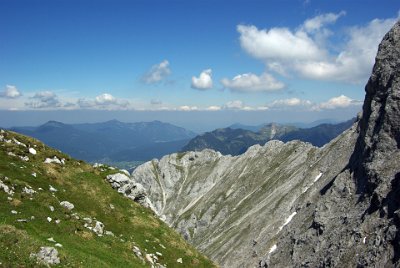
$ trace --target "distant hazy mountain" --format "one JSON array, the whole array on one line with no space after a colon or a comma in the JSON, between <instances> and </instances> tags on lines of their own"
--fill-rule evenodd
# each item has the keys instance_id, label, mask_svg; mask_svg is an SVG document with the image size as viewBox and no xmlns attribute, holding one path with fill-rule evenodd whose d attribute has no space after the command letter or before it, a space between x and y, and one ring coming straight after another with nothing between
<instances>
[{"instance_id":1,"label":"distant hazy mountain","mask_svg":"<svg viewBox=\"0 0 400 268\"><path fill-rule=\"evenodd\" d=\"M284 141L299 140L307 142L320 147L332 140L353 124L355 119L350 119L352 120L337 124L323 124L310 128L299 128L292 126L276 124L276 123L267 124L256 126L248 126L239 124L235 124L230 127L215 130L211 132L207 132L192 139L187 145L182 148L182 151L200 151L206 149L212 149L220 152L225 155L238 155L243 153L251 146L257 144L263 145L268 141L274 139ZM235 128L243 126L248 129ZM250 129L257 129L257 131L251 131Z\"/></svg>"},{"instance_id":2,"label":"distant hazy mountain","mask_svg":"<svg viewBox=\"0 0 400 268\"><path fill-rule=\"evenodd\" d=\"M125 158L133 157L128 161L145 161L157 157L161 157L163 152L170 153L179 151L186 142L196 134L183 128L159 121L132 123L125 123L115 120L105 122L85 124L65 124L54 121L50 121L38 127L15 127L10 130L34 137L53 147L69 154L74 157L88 161L95 161L103 159L107 159L114 160L113 156L123 157L118 155L120 151ZM165 149L165 144L169 144L168 149Z\"/></svg>"},{"instance_id":3,"label":"distant hazy mountain","mask_svg":"<svg viewBox=\"0 0 400 268\"><path fill-rule=\"evenodd\" d=\"M342 123L334 124L321 124L317 126L310 128L301 128L288 133L279 137L279 141L280 140L285 142L293 140L300 140L305 142L309 142L315 146L321 147L336 137L347 129L351 127L355 121L355 118Z\"/></svg>"},{"instance_id":4,"label":"distant hazy mountain","mask_svg":"<svg viewBox=\"0 0 400 268\"><path fill-rule=\"evenodd\" d=\"M279 137L287 133L296 129L295 127L276 124L272 123L273 124L266 124L260 127L259 131L255 132L249 130L241 129L224 128L215 130L211 132L207 132L192 139L186 146L182 148L182 151L200 151L204 149L212 149L220 152L223 154L238 155L243 153L251 146L257 144L263 144L272 139L279 139ZM234 127L240 125L236 124Z\"/></svg>"},{"instance_id":5,"label":"distant hazy mountain","mask_svg":"<svg viewBox=\"0 0 400 268\"><path fill-rule=\"evenodd\" d=\"M327 119L322 119L306 123L307 122L299 122L281 123L282 125L293 126L299 128L310 128L323 124L337 124L342 122L334 119L325 118ZM267 125L268 124L251 125L247 125L239 123L235 123L227 127L234 129L240 129L249 130L255 132L257 132Z\"/></svg>"},{"instance_id":6,"label":"distant hazy mountain","mask_svg":"<svg viewBox=\"0 0 400 268\"><path fill-rule=\"evenodd\" d=\"M128 149L119 151L109 156L111 160L118 162L123 162L127 161L147 159L160 158L168 154L174 153L178 151L188 143L191 139L186 139L182 140L173 141L165 142L157 142L137 147L133 149Z\"/></svg>"},{"instance_id":7,"label":"distant hazy mountain","mask_svg":"<svg viewBox=\"0 0 400 268\"><path fill-rule=\"evenodd\" d=\"M227 128L236 129L240 129L247 130L255 132L257 132L262 128L266 125L265 124L255 125L257 126L246 125L238 123L236 123L231 125Z\"/></svg>"}]
</instances>

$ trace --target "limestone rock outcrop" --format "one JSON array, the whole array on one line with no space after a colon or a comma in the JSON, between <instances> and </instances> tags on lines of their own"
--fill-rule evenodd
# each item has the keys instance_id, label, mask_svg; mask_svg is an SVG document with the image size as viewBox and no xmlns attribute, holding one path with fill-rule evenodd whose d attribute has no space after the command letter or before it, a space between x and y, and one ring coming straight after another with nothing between
<instances>
[{"instance_id":1,"label":"limestone rock outcrop","mask_svg":"<svg viewBox=\"0 0 400 268\"><path fill-rule=\"evenodd\" d=\"M147 196L147 193L144 187L139 183L135 182L132 178L128 177L126 173L118 173L112 174L107 176L106 179L112 186L115 189L120 193L136 202L137 202L145 207L151 208L154 211L156 211L152 203Z\"/></svg>"},{"instance_id":2,"label":"limestone rock outcrop","mask_svg":"<svg viewBox=\"0 0 400 268\"><path fill-rule=\"evenodd\" d=\"M384 38L379 47L375 65L371 76L366 86L366 95L361 119L358 126L359 133L354 151L345 169L336 176L312 198L316 201L309 205L303 203L299 205L301 213L291 224L277 241L278 250L268 256L262 261L261 266L281 267L294 266L315 267L320 266L353 267L398 267L400 263L400 152L400 22L398 22Z\"/></svg>"},{"instance_id":3,"label":"limestone rock outcrop","mask_svg":"<svg viewBox=\"0 0 400 268\"><path fill-rule=\"evenodd\" d=\"M146 163L138 167L132 174L132 179L144 186L158 214L162 216L168 224L177 230L189 241L212 259L223 267L249 267L258 265L260 258L268 253L278 235L289 222L288 218L297 211L297 204L316 191L327 178L331 178L344 169L354 148L357 128L353 127L332 142L321 149L299 141L285 143L278 141L270 141L263 146L257 145L251 147L241 156L224 156L217 152L210 150L172 154Z\"/></svg>"}]
</instances>

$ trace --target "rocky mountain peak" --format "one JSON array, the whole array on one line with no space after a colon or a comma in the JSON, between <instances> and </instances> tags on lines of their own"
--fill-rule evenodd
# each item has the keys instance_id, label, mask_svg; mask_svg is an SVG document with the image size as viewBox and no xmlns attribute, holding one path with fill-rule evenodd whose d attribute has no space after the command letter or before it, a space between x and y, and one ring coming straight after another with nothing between
<instances>
[{"instance_id":1,"label":"rocky mountain peak","mask_svg":"<svg viewBox=\"0 0 400 268\"><path fill-rule=\"evenodd\" d=\"M372 74L365 88L366 92L365 101L363 107L363 114L359 124L360 129L360 133L352 160L352 168L354 171L359 193L364 193L371 194L378 186L381 183L389 182L398 170L394 167L398 166L398 157L394 157L399 153L400 143L400 22L397 22L389 32L384 37L379 47L378 52ZM389 169L393 171L388 173Z\"/></svg>"},{"instance_id":2,"label":"rocky mountain peak","mask_svg":"<svg viewBox=\"0 0 400 268\"><path fill-rule=\"evenodd\" d=\"M358 125L358 137L347 167L325 184L313 198L313 202L298 205L300 209L294 219L281 234L277 242L277 250L265 256L264 260L260 262L260 267L303 267L398 267L400 263L400 176L400 148L399 144L400 138L400 22L397 22L385 36L379 47L372 74L365 88L366 92L362 115Z\"/></svg>"}]
</instances>

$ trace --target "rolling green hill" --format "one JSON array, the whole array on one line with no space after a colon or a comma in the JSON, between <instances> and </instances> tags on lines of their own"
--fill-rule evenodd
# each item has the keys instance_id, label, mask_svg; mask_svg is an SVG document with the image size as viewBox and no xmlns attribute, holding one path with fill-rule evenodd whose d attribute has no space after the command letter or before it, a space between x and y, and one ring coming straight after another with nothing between
<instances>
[{"instance_id":1,"label":"rolling green hill","mask_svg":"<svg viewBox=\"0 0 400 268\"><path fill-rule=\"evenodd\" d=\"M85 162L76 160L39 142L32 138L11 132L2 130L0 136L0 267L38 267L47 265L42 255L47 252L47 261L58 263L62 267L214 267L213 263L185 242L177 233L156 217L150 209L143 207L115 191L105 179L107 175L118 172L118 170L105 166L95 168Z\"/></svg>"}]
</instances>

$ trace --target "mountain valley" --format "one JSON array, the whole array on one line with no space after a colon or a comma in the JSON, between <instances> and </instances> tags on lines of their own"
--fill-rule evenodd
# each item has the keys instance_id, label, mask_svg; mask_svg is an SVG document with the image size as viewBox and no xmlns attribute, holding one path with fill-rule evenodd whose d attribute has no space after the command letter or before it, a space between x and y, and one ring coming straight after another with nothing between
<instances>
[{"instance_id":1,"label":"mountain valley","mask_svg":"<svg viewBox=\"0 0 400 268\"><path fill-rule=\"evenodd\" d=\"M384 37L379 47L372 73L365 87L365 98L361 113L354 119L338 124L323 124L307 129L273 123L256 127L218 129L198 136L188 130L158 121L135 123L124 123L114 120L102 123L70 125L52 121L40 126L0 130L0 267L48 267L54 265L65 267L225 267L400 267L400 20ZM147 161L130 172L101 163L92 165L72 157L67 154L91 161L104 160L126 162L138 160ZM41 139L56 149L49 147L35 138Z\"/></svg>"},{"instance_id":2,"label":"mountain valley","mask_svg":"<svg viewBox=\"0 0 400 268\"><path fill-rule=\"evenodd\" d=\"M400 152L400 22L397 22L390 32L386 34L379 48L371 78L366 86L366 95L362 113L351 128L321 148L299 141L285 143L275 140L267 142L264 146L254 145L240 156L226 156L211 150L178 153L145 163L132 172L132 179L144 186L157 214L200 250L222 267L398 267L400 259L398 252L400 245L400 203L398 199L400 166L399 162Z\"/></svg>"}]
</instances>

